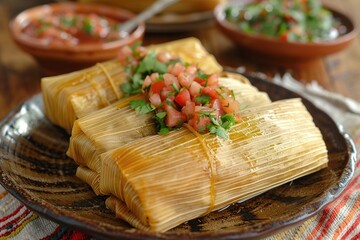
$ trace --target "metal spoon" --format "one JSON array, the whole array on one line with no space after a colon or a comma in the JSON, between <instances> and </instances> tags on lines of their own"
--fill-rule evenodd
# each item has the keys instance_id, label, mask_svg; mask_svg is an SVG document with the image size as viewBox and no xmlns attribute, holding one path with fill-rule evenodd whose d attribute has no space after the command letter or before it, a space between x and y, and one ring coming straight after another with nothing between
<instances>
[{"instance_id":1,"label":"metal spoon","mask_svg":"<svg viewBox=\"0 0 360 240\"><path fill-rule=\"evenodd\" d=\"M127 21L120 25L119 32L121 37L127 37L132 30L134 30L139 23L144 22L163 10L164 9L178 1L179 0L158 0L154 3L148 8L143 11L134 18L128 21Z\"/></svg>"}]
</instances>

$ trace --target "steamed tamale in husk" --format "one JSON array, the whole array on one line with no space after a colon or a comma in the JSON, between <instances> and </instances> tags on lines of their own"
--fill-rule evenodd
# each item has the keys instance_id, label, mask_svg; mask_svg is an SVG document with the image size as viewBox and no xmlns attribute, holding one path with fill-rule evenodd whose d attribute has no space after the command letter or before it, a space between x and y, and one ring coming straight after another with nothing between
<instances>
[{"instance_id":1,"label":"steamed tamale in husk","mask_svg":"<svg viewBox=\"0 0 360 240\"><path fill-rule=\"evenodd\" d=\"M75 121L70 142L69 150L67 154L79 164L76 175L91 186L96 194L101 194L102 192L99 185L101 168L100 154L114 149L125 144L142 137L157 134L152 114L139 115L132 109L128 105L130 100L143 98L143 95L136 95L128 98L124 98L109 106L86 116ZM241 103L240 113L248 108L270 103L270 99L266 93L260 92L254 87L246 82L246 79L241 78L241 75L229 75L233 78L220 78L220 84L233 90L237 100ZM238 80L232 79L237 77Z\"/></svg>"},{"instance_id":2,"label":"steamed tamale in husk","mask_svg":"<svg viewBox=\"0 0 360 240\"><path fill-rule=\"evenodd\" d=\"M107 206L115 211L117 216L125 220L135 227L145 230L163 232L191 219L201 216L235 202L247 199L280 185L316 171L327 166L328 159L326 147L319 130L314 124L310 115L300 99L290 99L276 102L246 109L242 113L242 121L231 128L228 141L211 134L199 134L188 126L172 132L167 135L154 135L140 138L116 149L102 154L101 159L102 164L100 178L100 187L103 193L112 195L106 201Z\"/></svg>"},{"instance_id":3,"label":"steamed tamale in husk","mask_svg":"<svg viewBox=\"0 0 360 240\"><path fill-rule=\"evenodd\" d=\"M126 81L127 77L121 62L117 60L114 60L102 63L99 63L93 67L71 73L58 76L43 78L41 83L45 114L53 123L63 128L70 133L75 120L88 114L111 104L123 97L123 93L120 89L120 85ZM197 39L193 38L189 38L161 44L148 46L147 50L158 52L167 51L176 55L184 62L197 64L203 71L209 74L220 72L222 69L213 56L209 54Z\"/></svg>"},{"instance_id":4,"label":"steamed tamale in husk","mask_svg":"<svg viewBox=\"0 0 360 240\"><path fill-rule=\"evenodd\" d=\"M68 153L79 165L76 175L91 186L96 194L109 195L105 205L115 211L116 215L138 228L150 231L163 232L182 223L224 207L234 202L244 200L287 182L316 171L326 166L328 161L326 148L321 134L300 99L284 100L272 103L266 93L260 92L252 86L232 79L234 76L219 79L222 85L232 90L240 106L241 120L228 131L229 139L224 139L212 134L199 134L188 124L165 135L158 135L153 118L153 112L141 116L128 105L132 99L144 99L143 94L124 98L119 86L128 79L119 60L113 60L88 69L60 76L42 79L42 83L45 112L51 121L72 133ZM221 68L212 56L207 53L198 40L192 38L149 47L153 52L166 51L176 53L184 62L194 63L207 74L220 72Z\"/></svg>"}]
</instances>

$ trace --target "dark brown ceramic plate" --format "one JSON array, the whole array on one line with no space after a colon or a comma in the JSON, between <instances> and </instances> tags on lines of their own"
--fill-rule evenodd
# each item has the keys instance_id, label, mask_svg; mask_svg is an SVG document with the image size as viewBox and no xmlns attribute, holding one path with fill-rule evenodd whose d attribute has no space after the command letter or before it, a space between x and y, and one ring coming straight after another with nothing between
<instances>
[{"instance_id":1,"label":"dark brown ceramic plate","mask_svg":"<svg viewBox=\"0 0 360 240\"><path fill-rule=\"evenodd\" d=\"M347 135L342 133L328 115L317 109L308 101L304 99L305 104L313 116L315 122L322 132L329 152L329 167L320 171L276 188L242 203L236 203L224 210L215 212L203 217L189 221L167 232L160 234L155 234L137 230L120 220L115 218L112 212L105 208L104 202L105 198L96 196L88 186L75 177L76 164L65 155L68 145L68 135L61 129L51 124L43 113L41 95L37 95L17 108L0 123L0 183L13 195L34 211L54 221L83 231L100 238L160 239L167 238L197 239L214 238L247 238L263 236L300 222L316 213L336 198L345 188L353 175L355 162L354 147ZM256 77L250 77L252 83L261 90L268 92L273 100L296 97L297 95L283 88Z\"/></svg>"},{"instance_id":2,"label":"dark brown ceramic plate","mask_svg":"<svg viewBox=\"0 0 360 240\"><path fill-rule=\"evenodd\" d=\"M215 8L214 13L217 26L222 33L237 44L246 55L256 56L259 60L275 62L281 65L291 65L303 62L311 61L342 50L350 44L357 34L357 30L352 21L344 14L336 10L329 7L328 8L333 14L334 17L338 20L345 30L335 39L328 41L308 43L296 42L287 42L265 36L245 33L238 29L236 25L226 20L225 15L225 9L229 6L236 6L253 2L255 0L246 0L242 1L230 1L226 3L220 4Z\"/></svg>"}]
</instances>

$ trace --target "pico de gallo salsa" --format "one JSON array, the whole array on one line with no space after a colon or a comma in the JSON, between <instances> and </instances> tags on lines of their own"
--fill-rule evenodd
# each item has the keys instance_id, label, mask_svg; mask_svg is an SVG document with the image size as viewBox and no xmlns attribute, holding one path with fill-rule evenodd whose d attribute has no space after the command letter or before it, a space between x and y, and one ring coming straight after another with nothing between
<instances>
[{"instance_id":1,"label":"pico de gallo salsa","mask_svg":"<svg viewBox=\"0 0 360 240\"><path fill-rule=\"evenodd\" d=\"M124 47L120 53L120 60L125 62L127 73L128 71L129 81L121 86L123 91L128 95L142 92L147 97L147 101L141 100L134 100L130 102L130 106L141 114L143 114L155 111L155 119L157 123L159 134L166 134L171 130L180 127L185 123L200 133L205 133L210 132L222 138L227 138L229 128L241 119L237 112L240 106L239 102L235 98L234 93L229 89L219 84L219 74L214 74L208 75L199 69L196 65L183 63L180 59L166 52L157 53L149 52L143 47L139 45L135 45L132 47Z\"/></svg>"},{"instance_id":2,"label":"pico de gallo salsa","mask_svg":"<svg viewBox=\"0 0 360 240\"><path fill-rule=\"evenodd\" d=\"M325 9L319 0L263 0L254 2L240 6L230 6L225 9L225 15L227 20L235 24L242 31L246 33L266 36L279 39L283 41L296 42L312 42L327 41L335 38L339 36L339 29L340 25L329 10Z\"/></svg>"},{"instance_id":3,"label":"pico de gallo salsa","mask_svg":"<svg viewBox=\"0 0 360 240\"><path fill-rule=\"evenodd\" d=\"M76 45L86 43L101 43L108 42L120 39L120 36L118 30L120 23L114 19L92 13L90 14L70 12L58 12L50 15L46 15L39 18L33 19L23 28L23 32L32 37L45 40L52 44Z\"/></svg>"}]
</instances>

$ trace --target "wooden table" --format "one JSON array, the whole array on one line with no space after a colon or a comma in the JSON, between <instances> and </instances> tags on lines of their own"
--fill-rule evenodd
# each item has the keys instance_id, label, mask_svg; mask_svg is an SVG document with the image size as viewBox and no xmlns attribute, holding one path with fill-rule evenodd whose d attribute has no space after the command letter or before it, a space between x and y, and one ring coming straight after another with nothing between
<instances>
[{"instance_id":1,"label":"wooden table","mask_svg":"<svg viewBox=\"0 0 360 240\"><path fill-rule=\"evenodd\" d=\"M323 87L329 90L360 101L360 65L360 37L357 38L350 47L339 53L314 62L306 67L287 69L271 66L266 66L257 62L244 58L237 46L220 33L213 25L209 27L202 28L192 32L180 33L164 34L146 33L144 41L145 44L163 42L175 39L191 36L199 38L210 53L214 54L215 56L222 65L235 67L244 66L246 70L263 72L272 77L276 73L290 72L294 77L300 81L307 82L314 80L318 81ZM0 120L13 108L33 95L40 92L40 80L42 76L42 72L35 61L28 55L20 50L12 40L9 34L8 27L9 20L26 8L51 1L39 0L16 1L10 0L0 0ZM360 0L344 0L342 1L331 1L331 4L346 13L355 20L355 24L360 25L360 16L357 11L360 7Z\"/></svg>"}]
</instances>

